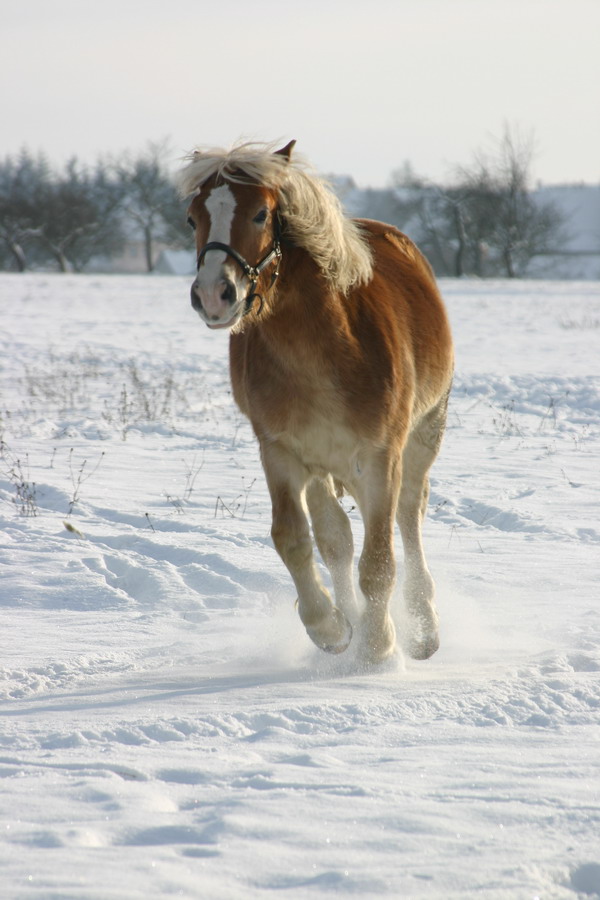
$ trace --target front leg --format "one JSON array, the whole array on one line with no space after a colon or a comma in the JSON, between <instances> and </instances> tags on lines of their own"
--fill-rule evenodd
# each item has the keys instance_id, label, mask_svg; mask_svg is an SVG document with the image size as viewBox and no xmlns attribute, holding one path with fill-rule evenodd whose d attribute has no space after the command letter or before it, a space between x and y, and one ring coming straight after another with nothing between
<instances>
[{"instance_id":1,"label":"front leg","mask_svg":"<svg viewBox=\"0 0 600 900\"><path fill-rule=\"evenodd\" d=\"M358 620L358 609L354 587L353 568L354 545L349 519L339 503L331 476L324 478L313 478L306 489L306 497L316 543L322 558L331 575L336 603L344 612L353 624Z\"/></svg>"},{"instance_id":2,"label":"front leg","mask_svg":"<svg viewBox=\"0 0 600 900\"><path fill-rule=\"evenodd\" d=\"M261 455L272 502L272 536L276 549L293 578L298 594L298 608L300 617L310 638L319 648L332 653L341 653L348 647L352 636L352 629L344 614L334 606L328 593L321 583L315 564L308 520L303 507L302 497L310 474L296 458L276 442L262 442Z\"/></svg>"}]
</instances>

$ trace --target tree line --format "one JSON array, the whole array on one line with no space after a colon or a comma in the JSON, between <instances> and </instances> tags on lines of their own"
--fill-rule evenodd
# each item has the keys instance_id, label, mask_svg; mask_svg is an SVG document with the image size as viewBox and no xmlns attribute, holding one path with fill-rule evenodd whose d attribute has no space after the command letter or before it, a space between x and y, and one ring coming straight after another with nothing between
<instances>
[{"instance_id":1,"label":"tree line","mask_svg":"<svg viewBox=\"0 0 600 900\"><path fill-rule=\"evenodd\" d=\"M438 275L455 276L469 275L514 277L525 274L529 262L535 255L558 252L568 237L565 215L554 203L535 197L532 188L532 165L535 149L533 136L524 136L507 125L501 138L494 140L491 152L476 151L470 164L457 167L445 185L434 184L417 175L409 162L392 174L392 191L373 192L364 205L365 213L389 221L411 234L426 255Z\"/></svg>"},{"instance_id":2,"label":"tree line","mask_svg":"<svg viewBox=\"0 0 600 900\"><path fill-rule=\"evenodd\" d=\"M185 220L185 204L179 200L173 186L166 143L149 144L145 151L85 166L74 157L61 169L53 168L43 155L34 155L24 148L18 155L0 160L0 268L18 270L51 266L63 272L84 270L95 258L117 256L134 233L143 243L147 271L153 271L158 243L175 248L192 246ZM507 127L491 153L477 152L470 164L457 167L446 184L435 184L416 174L409 162L393 173L389 189L361 191L356 214L393 223L419 243L438 275L517 276L525 273L528 261L535 255L555 251L566 238L564 217L553 204L534 199L531 187L534 144Z\"/></svg>"},{"instance_id":3,"label":"tree line","mask_svg":"<svg viewBox=\"0 0 600 900\"><path fill-rule=\"evenodd\" d=\"M185 223L185 206L176 195L167 163L168 153L165 143L158 143L135 155L125 153L116 159L98 160L93 166L86 166L73 156L62 169L54 168L42 154L35 155L24 149L16 156L0 160L0 267L24 272L27 268L52 266L63 272L82 271L94 257L111 257L121 251L133 231L143 240L147 270L153 270L158 242L174 247L189 245L189 231Z\"/></svg>"}]
</instances>

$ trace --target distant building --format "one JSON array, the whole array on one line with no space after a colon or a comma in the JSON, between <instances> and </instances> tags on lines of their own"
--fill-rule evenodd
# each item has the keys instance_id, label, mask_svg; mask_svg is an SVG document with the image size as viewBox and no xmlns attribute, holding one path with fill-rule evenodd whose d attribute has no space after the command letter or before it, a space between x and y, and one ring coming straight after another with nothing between
<instances>
[{"instance_id":1,"label":"distant building","mask_svg":"<svg viewBox=\"0 0 600 900\"><path fill-rule=\"evenodd\" d=\"M196 274L196 256L194 251L182 250L164 249L160 254L153 270L158 274L178 275L185 276Z\"/></svg>"},{"instance_id":2,"label":"distant building","mask_svg":"<svg viewBox=\"0 0 600 900\"><path fill-rule=\"evenodd\" d=\"M552 253L536 256L531 260L527 270L528 277L582 280L600 280L600 185L549 185L540 187L532 193L534 199L544 203L551 202L560 210L565 220L565 242L563 246L552 248Z\"/></svg>"},{"instance_id":3,"label":"distant building","mask_svg":"<svg viewBox=\"0 0 600 900\"><path fill-rule=\"evenodd\" d=\"M132 235L127 238L120 252L109 256L99 255L91 258L84 270L88 272L103 273L138 274L147 272L144 242L140 239Z\"/></svg>"}]
</instances>

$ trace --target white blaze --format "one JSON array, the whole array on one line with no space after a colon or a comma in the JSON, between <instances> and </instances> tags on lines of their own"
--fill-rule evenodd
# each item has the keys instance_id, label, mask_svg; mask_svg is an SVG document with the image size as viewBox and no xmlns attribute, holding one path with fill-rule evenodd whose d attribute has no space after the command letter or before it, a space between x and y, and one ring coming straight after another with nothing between
<instances>
[{"instance_id":1,"label":"white blaze","mask_svg":"<svg viewBox=\"0 0 600 900\"><path fill-rule=\"evenodd\" d=\"M229 245L231 238L231 228L236 206L236 201L228 185L224 184L212 190L204 204L210 218L210 226L207 243L217 241ZM228 255L221 251L210 250L204 258L204 263L198 274L198 283L205 285L214 285L220 278L221 267Z\"/></svg>"}]
</instances>

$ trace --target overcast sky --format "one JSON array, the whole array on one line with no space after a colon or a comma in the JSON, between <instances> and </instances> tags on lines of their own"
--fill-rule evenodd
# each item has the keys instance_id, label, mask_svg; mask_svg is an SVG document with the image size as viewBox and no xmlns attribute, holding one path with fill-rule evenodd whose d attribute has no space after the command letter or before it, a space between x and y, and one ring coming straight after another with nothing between
<instances>
[{"instance_id":1,"label":"overcast sky","mask_svg":"<svg viewBox=\"0 0 600 900\"><path fill-rule=\"evenodd\" d=\"M0 156L15 152L24 145L60 163L72 154L90 162L101 154L143 149L147 141L169 137L174 159L198 144L227 145L240 138L267 140L297 138L299 148L321 172L350 174L361 186L386 184L393 169L409 159L417 172L431 178L444 178L455 164L467 163L476 149L489 147L492 136L500 137L505 123L535 136L538 149L532 174L544 182L600 181L600 0L241 0L0 0Z\"/></svg>"}]
</instances>

